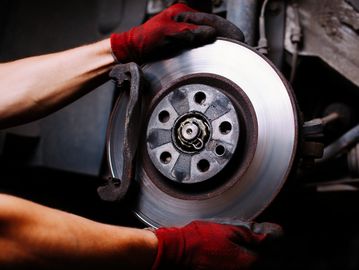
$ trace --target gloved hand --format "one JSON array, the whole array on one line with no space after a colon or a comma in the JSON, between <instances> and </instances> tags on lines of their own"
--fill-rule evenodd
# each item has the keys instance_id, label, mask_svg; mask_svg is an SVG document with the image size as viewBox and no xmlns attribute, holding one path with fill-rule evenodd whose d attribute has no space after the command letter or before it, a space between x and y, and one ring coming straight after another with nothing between
<instances>
[{"instance_id":1,"label":"gloved hand","mask_svg":"<svg viewBox=\"0 0 359 270\"><path fill-rule=\"evenodd\" d=\"M244 223L240 226L224 225L216 223L200 221L195 221L182 228L161 228L156 230L155 233L158 239L158 249L156 259L154 264L152 270L173 270L177 269L184 270L188 269L197 270L216 270L221 269L225 270L244 269L248 269L256 260L258 255L256 251L266 240L277 237L282 233L280 225L268 223Z\"/></svg>"},{"instance_id":2,"label":"gloved hand","mask_svg":"<svg viewBox=\"0 0 359 270\"><path fill-rule=\"evenodd\" d=\"M111 46L114 55L120 63L135 62L139 64L171 55L181 49L198 46L214 41L216 36L220 36L239 40L243 41L243 33L234 25L228 21L218 16L211 14L197 12L184 4L180 3L168 8L152 18L145 23L126 32L114 34L111 35Z\"/></svg>"}]
</instances>

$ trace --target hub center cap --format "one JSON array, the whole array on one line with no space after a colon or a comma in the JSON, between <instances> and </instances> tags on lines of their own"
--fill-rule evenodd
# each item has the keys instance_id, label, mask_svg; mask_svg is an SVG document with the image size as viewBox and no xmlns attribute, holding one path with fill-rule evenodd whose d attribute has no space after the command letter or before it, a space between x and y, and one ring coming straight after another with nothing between
<instances>
[{"instance_id":1,"label":"hub center cap","mask_svg":"<svg viewBox=\"0 0 359 270\"><path fill-rule=\"evenodd\" d=\"M210 126L208 121L204 116L199 113L190 113L181 117L176 121L172 136L176 147L181 151L187 153L194 153L198 152L203 149L205 145L208 141L210 136Z\"/></svg>"}]
</instances>

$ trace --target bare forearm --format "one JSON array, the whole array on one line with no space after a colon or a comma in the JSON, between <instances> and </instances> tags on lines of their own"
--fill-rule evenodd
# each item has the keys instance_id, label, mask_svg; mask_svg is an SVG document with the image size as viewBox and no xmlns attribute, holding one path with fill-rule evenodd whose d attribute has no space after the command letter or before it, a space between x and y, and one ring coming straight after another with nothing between
<instances>
[{"instance_id":1,"label":"bare forearm","mask_svg":"<svg viewBox=\"0 0 359 270\"><path fill-rule=\"evenodd\" d=\"M150 269L155 258L157 246L157 239L153 233L148 231L114 226L97 223L74 215L45 207L20 199L0 194L0 207L3 211L0 215L1 232L0 237L0 268L19 269L115 269Z\"/></svg>"},{"instance_id":2,"label":"bare forearm","mask_svg":"<svg viewBox=\"0 0 359 270\"><path fill-rule=\"evenodd\" d=\"M108 72L114 64L114 60L111 53L110 41L108 39L93 44L53 54L32 57L7 63L0 64L0 129L15 124L19 124L42 117L58 109L98 86L106 81Z\"/></svg>"}]
</instances>

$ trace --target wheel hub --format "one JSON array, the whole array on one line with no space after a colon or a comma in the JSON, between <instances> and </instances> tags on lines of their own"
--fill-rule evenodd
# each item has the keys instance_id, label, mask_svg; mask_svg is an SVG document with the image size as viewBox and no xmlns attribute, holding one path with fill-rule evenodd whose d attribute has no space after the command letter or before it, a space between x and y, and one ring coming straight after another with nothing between
<instances>
[{"instance_id":1,"label":"wheel hub","mask_svg":"<svg viewBox=\"0 0 359 270\"><path fill-rule=\"evenodd\" d=\"M239 123L237 114L233 105L229 98L218 89L209 85L197 84L187 84L176 89L167 94L156 106L150 118L147 130L147 147L150 158L156 168L168 179L178 183L187 184L199 183L207 180L219 173L226 165L230 160L237 146L239 135Z\"/></svg>"},{"instance_id":2,"label":"wheel hub","mask_svg":"<svg viewBox=\"0 0 359 270\"><path fill-rule=\"evenodd\" d=\"M210 128L208 120L203 116L196 112L191 112L177 120L173 129L172 135L174 140L173 140L177 149L185 153L197 153L204 148L205 145L208 141L210 134Z\"/></svg>"}]
</instances>

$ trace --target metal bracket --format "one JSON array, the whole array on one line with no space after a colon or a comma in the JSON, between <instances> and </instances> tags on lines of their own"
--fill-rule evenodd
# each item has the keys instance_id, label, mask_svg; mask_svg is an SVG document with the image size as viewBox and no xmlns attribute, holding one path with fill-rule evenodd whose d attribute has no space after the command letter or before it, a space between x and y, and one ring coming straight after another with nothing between
<instances>
[{"instance_id":1,"label":"metal bracket","mask_svg":"<svg viewBox=\"0 0 359 270\"><path fill-rule=\"evenodd\" d=\"M116 102L110 118L107 136L107 154L109 166L111 173L110 179L108 179L107 184L98 188L98 193L101 198L106 201L118 201L123 199L128 192L134 175L136 151L139 139L142 119L141 114L142 105L141 90L143 83L142 73L138 65L134 63L127 63L129 64L118 65L110 72L110 76L115 82L120 94Z\"/></svg>"}]
</instances>

